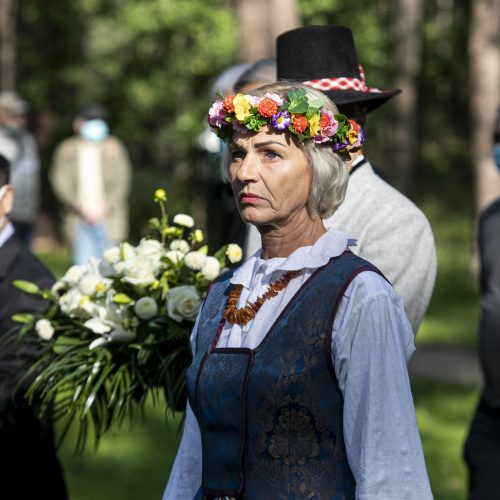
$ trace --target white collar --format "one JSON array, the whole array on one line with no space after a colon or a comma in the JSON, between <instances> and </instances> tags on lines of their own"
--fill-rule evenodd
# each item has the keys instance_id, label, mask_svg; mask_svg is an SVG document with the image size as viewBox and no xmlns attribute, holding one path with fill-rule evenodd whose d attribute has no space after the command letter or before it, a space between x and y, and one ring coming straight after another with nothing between
<instances>
[{"instance_id":1,"label":"white collar","mask_svg":"<svg viewBox=\"0 0 500 500\"><path fill-rule=\"evenodd\" d=\"M365 160L365 156L362 154L354 160L351 167L352 168L359 164L360 163Z\"/></svg>"},{"instance_id":2,"label":"white collar","mask_svg":"<svg viewBox=\"0 0 500 500\"><path fill-rule=\"evenodd\" d=\"M333 257L338 256L345 251L348 247L356 245L356 240L350 237L338 230L331 227L311 246L306 246L296 249L291 255L286 258L282 258L278 257L266 260L261 258L261 248L237 269L230 280L231 284L242 284L246 289L250 287L252 276L259 271L267 275L276 271L284 271L308 269L315 269L324 265Z\"/></svg>"},{"instance_id":3,"label":"white collar","mask_svg":"<svg viewBox=\"0 0 500 500\"><path fill-rule=\"evenodd\" d=\"M4 227L4 228L0 230L0 247L2 247L5 243L14 233L14 228L11 222L8 222Z\"/></svg>"}]
</instances>

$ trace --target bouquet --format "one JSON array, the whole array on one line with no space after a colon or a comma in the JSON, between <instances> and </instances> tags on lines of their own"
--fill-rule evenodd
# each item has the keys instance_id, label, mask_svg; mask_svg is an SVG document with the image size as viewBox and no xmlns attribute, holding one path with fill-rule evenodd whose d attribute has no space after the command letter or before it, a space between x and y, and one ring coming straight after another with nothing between
<instances>
[{"instance_id":1,"label":"bouquet","mask_svg":"<svg viewBox=\"0 0 500 500\"><path fill-rule=\"evenodd\" d=\"M26 396L40 401L43 412L50 406L55 418L64 420L62 440L73 421L78 421L77 450L84 450L89 429L93 430L96 444L107 430L133 415L134 408L143 406L148 395L156 397L163 391L169 408L176 409L184 400L185 372L190 362L189 336L210 282L217 277L228 263L237 263L242 257L241 247L234 244L226 245L212 256L207 255L207 247L203 245L203 235L189 215L176 214L170 222L166 209L167 196L163 188L155 191L155 201L160 205L161 217L150 219L149 224L156 237L142 239L137 247L125 242L106 251L101 259L91 259L86 266L73 266L48 290L40 290L34 283L19 281L13 283L27 293L40 294L47 300L48 306L40 316L18 315L13 319L25 323L21 330L21 341L35 332L42 348L28 375L33 379Z\"/></svg>"}]
</instances>

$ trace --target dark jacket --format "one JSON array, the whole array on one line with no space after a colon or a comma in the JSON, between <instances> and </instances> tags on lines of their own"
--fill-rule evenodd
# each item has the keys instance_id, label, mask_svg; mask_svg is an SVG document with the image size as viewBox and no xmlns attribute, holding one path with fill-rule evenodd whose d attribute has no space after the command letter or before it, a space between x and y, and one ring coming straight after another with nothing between
<instances>
[{"instance_id":1,"label":"dark jacket","mask_svg":"<svg viewBox=\"0 0 500 500\"><path fill-rule=\"evenodd\" d=\"M52 426L49 415L39 419L37 404L29 405L24 397L24 390L29 382L24 377L40 347L34 336L35 332L29 334L33 340L21 345L17 341L19 326L12 319L12 315L18 313L32 313L42 311L45 304L40 297L26 294L14 287L12 282L19 279L31 281L43 288L49 287L53 282L52 274L12 235L0 249L0 422L0 463L2 491L0 497L4 498L4 492L15 492L15 498L50 498L56 500L62 500L67 498L62 471L56 456Z\"/></svg>"}]
</instances>

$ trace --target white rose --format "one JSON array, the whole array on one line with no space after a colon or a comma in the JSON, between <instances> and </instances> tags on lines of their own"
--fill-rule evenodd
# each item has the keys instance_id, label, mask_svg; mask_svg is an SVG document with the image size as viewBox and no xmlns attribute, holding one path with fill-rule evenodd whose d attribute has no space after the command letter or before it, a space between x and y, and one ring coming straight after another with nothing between
<instances>
[{"instance_id":1,"label":"white rose","mask_svg":"<svg viewBox=\"0 0 500 500\"><path fill-rule=\"evenodd\" d=\"M148 320L154 317L158 313L158 308L155 300L149 297L142 297L135 303L134 308L136 315L140 318L144 320Z\"/></svg>"},{"instance_id":2,"label":"white rose","mask_svg":"<svg viewBox=\"0 0 500 500\"><path fill-rule=\"evenodd\" d=\"M226 251L226 254L228 258L231 263L236 263L242 260L242 250L240 246L236 244L229 244Z\"/></svg>"},{"instance_id":3,"label":"white rose","mask_svg":"<svg viewBox=\"0 0 500 500\"><path fill-rule=\"evenodd\" d=\"M188 242L186 240L180 239L176 239L171 242L170 247L171 250L183 252L181 253L186 254L190 251L190 246Z\"/></svg>"},{"instance_id":4,"label":"white rose","mask_svg":"<svg viewBox=\"0 0 500 500\"><path fill-rule=\"evenodd\" d=\"M59 305L63 313L67 315L71 316L80 308L80 304L82 297L82 295L79 290L75 288L72 288L59 298Z\"/></svg>"},{"instance_id":5,"label":"white rose","mask_svg":"<svg viewBox=\"0 0 500 500\"><path fill-rule=\"evenodd\" d=\"M150 239L142 239L136 250L137 250L137 254L143 257L148 257L153 259L158 260L164 255L165 251L164 247L159 241Z\"/></svg>"},{"instance_id":6,"label":"white rose","mask_svg":"<svg viewBox=\"0 0 500 500\"><path fill-rule=\"evenodd\" d=\"M206 257L205 263L201 271L204 277L208 280L213 280L219 275L220 271L220 263L216 258L212 257Z\"/></svg>"},{"instance_id":7,"label":"white rose","mask_svg":"<svg viewBox=\"0 0 500 500\"><path fill-rule=\"evenodd\" d=\"M53 337L54 333L54 329L52 325L49 320L43 319L41 319L36 322L35 327L37 333L40 338L44 340L49 340Z\"/></svg>"},{"instance_id":8,"label":"white rose","mask_svg":"<svg viewBox=\"0 0 500 500\"><path fill-rule=\"evenodd\" d=\"M177 250L171 250L166 253L165 256L166 257L171 260L174 264L179 263L184 258L184 254L181 252Z\"/></svg>"},{"instance_id":9,"label":"white rose","mask_svg":"<svg viewBox=\"0 0 500 500\"><path fill-rule=\"evenodd\" d=\"M81 265L72 265L66 272L61 281L72 285L76 285L80 279L86 272L86 267Z\"/></svg>"},{"instance_id":10,"label":"white rose","mask_svg":"<svg viewBox=\"0 0 500 500\"><path fill-rule=\"evenodd\" d=\"M136 249L131 245L127 242L123 242L120 247L120 251L122 259L123 260L128 260L134 258L136 255Z\"/></svg>"},{"instance_id":11,"label":"white rose","mask_svg":"<svg viewBox=\"0 0 500 500\"><path fill-rule=\"evenodd\" d=\"M195 270L201 270L204 266L207 258L205 254L197 251L193 251L188 253L187 253L184 259L184 264L189 268Z\"/></svg>"},{"instance_id":12,"label":"white rose","mask_svg":"<svg viewBox=\"0 0 500 500\"><path fill-rule=\"evenodd\" d=\"M173 219L173 223L184 227L191 228L194 226L194 221L192 217L188 215L184 214L176 214Z\"/></svg>"},{"instance_id":13,"label":"white rose","mask_svg":"<svg viewBox=\"0 0 500 500\"><path fill-rule=\"evenodd\" d=\"M167 296L167 312L169 317L178 322L181 322L185 319L191 321L195 320L201 305L201 299L195 286L184 285L169 289Z\"/></svg>"},{"instance_id":14,"label":"white rose","mask_svg":"<svg viewBox=\"0 0 500 500\"><path fill-rule=\"evenodd\" d=\"M152 259L144 257L136 257L124 263L123 274L124 276L122 280L137 286L144 287L150 285L157 279L155 274L159 266L160 262L154 262Z\"/></svg>"},{"instance_id":15,"label":"white rose","mask_svg":"<svg viewBox=\"0 0 500 500\"><path fill-rule=\"evenodd\" d=\"M106 250L103 254L103 261L107 264L116 264L120 259L120 248L116 246L115 246Z\"/></svg>"}]
</instances>

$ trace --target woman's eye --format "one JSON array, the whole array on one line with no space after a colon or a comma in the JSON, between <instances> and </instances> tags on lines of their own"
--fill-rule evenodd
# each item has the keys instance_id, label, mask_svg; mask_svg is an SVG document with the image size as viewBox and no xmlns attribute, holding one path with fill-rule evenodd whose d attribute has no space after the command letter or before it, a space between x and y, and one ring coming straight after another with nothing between
<instances>
[{"instance_id":1,"label":"woman's eye","mask_svg":"<svg viewBox=\"0 0 500 500\"><path fill-rule=\"evenodd\" d=\"M270 159L282 158L281 157L278 153L275 152L275 151L269 150L265 152L265 156Z\"/></svg>"},{"instance_id":2,"label":"woman's eye","mask_svg":"<svg viewBox=\"0 0 500 500\"><path fill-rule=\"evenodd\" d=\"M243 159L244 157L244 153L243 151L235 150L236 151L232 151L231 156L232 160L234 161L239 159Z\"/></svg>"}]
</instances>

